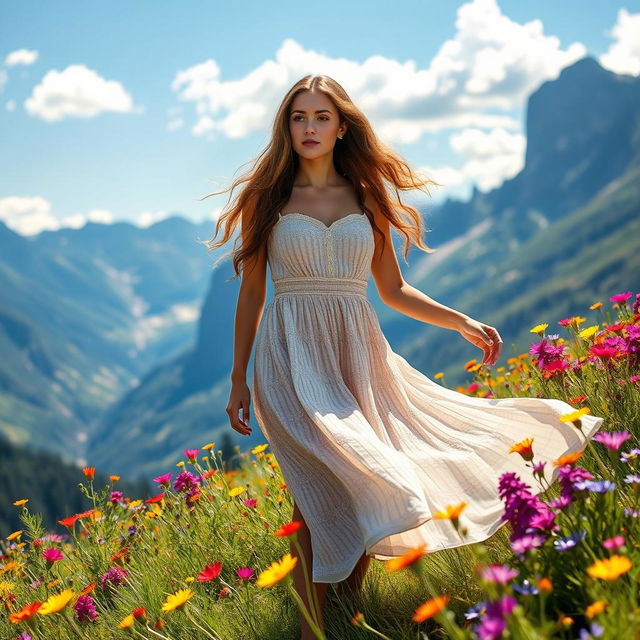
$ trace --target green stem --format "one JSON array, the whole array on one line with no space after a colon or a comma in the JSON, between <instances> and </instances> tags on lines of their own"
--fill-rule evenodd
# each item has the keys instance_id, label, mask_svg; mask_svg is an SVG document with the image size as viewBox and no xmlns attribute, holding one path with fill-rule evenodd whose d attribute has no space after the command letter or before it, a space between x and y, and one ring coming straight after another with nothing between
<instances>
[{"instance_id":1,"label":"green stem","mask_svg":"<svg viewBox=\"0 0 640 640\"><path fill-rule=\"evenodd\" d=\"M316 623L319 624L319 617L321 612L319 610L319 603L316 597L315 589L311 588L303 552L299 543L298 542L296 533L292 538L297 550L301 557L305 582L306 593L312 608L312 614Z\"/></svg>"},{"instance_id":2,"label":"green stem","mask_svg":"<svg viewBox=\"0 0 640 640\"><path fill-rule=\"evenodd\" d=\"M291 579L289 579L288 585L290 590L300 609L312 630L315 636L321 640L326 640L326 636L319 628L311 617L304 603L299 595L295 589L291 584Z\"/></svg>"}]
</instances>

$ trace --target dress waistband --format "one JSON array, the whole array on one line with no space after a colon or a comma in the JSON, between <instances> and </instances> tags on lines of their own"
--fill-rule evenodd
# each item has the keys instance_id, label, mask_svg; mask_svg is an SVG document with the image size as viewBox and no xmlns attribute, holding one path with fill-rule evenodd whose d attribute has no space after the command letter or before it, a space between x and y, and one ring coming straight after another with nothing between
<instances>
[{"instance_id":1,"label":"dress waistband","mask_svg":"<svg viewBox=\"0 0 640 640\"><path fill-rule=\"evenodd\" d=\"M347 294L360 295L366 297L367 287L367 281L359 279L345 278L331 278L312 276L307 277L287 277L274 280L274 295L286 293L313 294Z\"/></svg>"}]
</instances>

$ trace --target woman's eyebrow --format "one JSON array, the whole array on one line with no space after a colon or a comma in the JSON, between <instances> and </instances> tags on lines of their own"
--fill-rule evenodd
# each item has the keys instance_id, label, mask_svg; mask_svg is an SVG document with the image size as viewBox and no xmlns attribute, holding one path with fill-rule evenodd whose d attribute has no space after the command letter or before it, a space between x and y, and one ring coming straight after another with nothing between
<instances>
[{"instance_id":1,"label":"woman's eyebrow","mask_svg":"<svg viewBox=\"0 0 640 640\"><path fill-rule=\"evenodd\" d=\"M315 113L319 113L324 112L330 113L332 112L328 109L318 109L320 110L316 110ZM297 112L302 113L306 113L306 111L305 110L295 109L297 110L292 110L292 113L296 113Z\"/></svg>"}]
</instances>

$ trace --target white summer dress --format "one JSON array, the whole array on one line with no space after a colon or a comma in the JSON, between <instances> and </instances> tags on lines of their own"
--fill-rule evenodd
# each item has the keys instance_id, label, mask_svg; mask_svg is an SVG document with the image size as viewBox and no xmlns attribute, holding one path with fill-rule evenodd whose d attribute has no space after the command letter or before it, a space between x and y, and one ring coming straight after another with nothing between
<instances>
[{"instance_id":1,"label":"white summer dress","mask_svg":"<svg viewBox=\"0 0 640 640\"><path fill-rule=\"evenodd\" d=\"M280 467L284 479L309 528L313 553L312 581L336 584L349 576L363 552L381 561L396 557L425 542L427 553L488 539L503 523L504 506L497 491L500 474L514 471L538 493L539 487L530 469L518 454L508 452L512 444L532 436L535 461L547 461L546 477L555 480L559 469L550 463L564 454L583 450L604 420L588 414L582 417L583 432L558 418L576 409L559 399L533 398L477 398L445 388L424 375L391 349L381 329L375 310L366 295L375 241L369 218L364 213L351 213L326 226L322 221L302 213L280 214L268 240L268 260L275 294L264 309L256 340L252 396L256 420ZM463 501L469 502L459 521L469 529L464 544L455 532L450 521L431 518L436 511Z\"/></svg>"}]
</instances>

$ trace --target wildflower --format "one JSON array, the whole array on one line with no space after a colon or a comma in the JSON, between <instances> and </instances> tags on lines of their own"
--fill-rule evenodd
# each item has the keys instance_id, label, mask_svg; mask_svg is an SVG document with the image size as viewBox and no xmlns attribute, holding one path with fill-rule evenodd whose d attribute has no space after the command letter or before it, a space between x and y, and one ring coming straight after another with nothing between
<instances>
[{"instance_id":1,"label":"wildflower","mask_svg":"<svg viewBox=\"0 0 640 640\"><path fill-rule=\"evenodd\" d=\"M146 618L146 609L142 606L140 606L133 610L132 614L136 619L143 620Z\"/></svg>"},{"instance_id":2,"label":"wildflower","mask_svg":"<svg viewBox=\"0 0 640 640\"><path fill-rule=\"evenodd\" d=\"M483 580L499 584L505 585L512 579L518 575L518 571L507 566L497 563L493 563L480 569L480 576Z\"/></svg>"},{"instance_id":3,"label":"wildflower","mask_svg":"<svg viewBox=\"0 0 640 640\"><path fill-rule=\"evenodd\" d=\"M178 475L174 483L174 489L181 492L186 489L188 491L192 491L197 488L201 481L200 477L195 476L195 475L188 471L181 471Z\"/></svg>"},{"instance_id":4,"label":"wildflower","mask_svg":"<svg viewBox=\"0 0 640 640\"><path fill-rule=\"evenodd\" d=\"M291 535L299 529L302 525L302 521L291 521L293 522L286 523L282 525L274 532L273 536L283 537L287 537Z\"/></svg>"},{"instance_id":5,"label":"wildflower","mask_svg":"<svg viewBox=\"0 0 640 640\"><path fill-rule=\"evenodd\" d=\"M125 616L118 625L119 626L117 627L122 629L131 627L134 624L135 620L134 616L132 614L128 614L130 615Z\"/></svg>"},{"instance_id":6,"label":"wildflower","mask_svg":"<svg viewBox=\"0 0 640 640\"><path fill-rule=\"evenodd\" d=\"M223 587L219 592L217 597L222 598L226 597L231 594L231 590L227 587Z\"/></svg>"},{"instance_id":7,"label":"wildflower","mask_svg":"<svg viewBox=\"0 0 640 640\"><path fill-rule=\"evenodd\" d=\"M513 445L509 450L509 453L514 452L520 454L522 458L526 461L531 461L533 458L533 453L532 446L533 438L527 438Z\"/></svg>"},{"instance_id":8,"label":"wildflower","mask_svg":"<svg viewBox=\"0 0 640 640\"><path fill-rule=\"evenodd\" d=\"M608 558L598 560L586 569L588 573L591 577L607 580L614 580L631 569L632 563L628 557L619 555L615 555Z\"/></svg>"},{"instance_id":9,"label":"wildflower","mask_svg":"<svg viewBox=\"0 0 640 640\"><path fill-rule=\"evenodd\" d=\"M236 570L237 575L242 579L249 579L254 574L254 570L251 569L246 567L242 567L237 569Z\"/></svg>"},{"instance_id":10,"label":"wildflower","mask_svg":"<svg viewBox=\"0 0 640 640\"><path fill-rule=\"evenodd\" d=\"M584 490L586 489L598 493L604 493L615 490L616 486L614 482L607 480L596 481L590 480L585 480L575 483L575 488L579 490Z\"/></svg>"},{"instance_id":11,"label":"wildflower","mask_svg":"<svg viewBox=\"0 0 640 640\"><path fill-rule=\"evenodd\" d=\"M542 546L545 541L545 537L539 534L526 534L510 542L511 549L516 553L523 554L532 549Z\"/></svg>"},{"instance_id":12,"label":"wildflower","mask_svg":"<svg viewBox=\"0 0 640 640\"><path fill-rule=\"evenodd\" d=\"M188 459L189 463L195 463L199 450L198 448L194 448L192 449L188 449L183 451L183 453Z\"/></svg>"},{"instance_id":13,"label":"wildflower","mask_svg":"<svg viewBox=\"0 0 640 640\"><path fill-rule=\"evenodd\" d=\"M105 589L109 586L120 586L124 583L124 579L129 576L128 572L118 566L114 566L101 576L100 581L102 589Z\"/></svg>"},{"instance_id":14,"label":"wildflower","mask_svg":"<svg viewBox=\"0 0 640 640\"><path fill-rule=\"evenodd\" d=\"M265 443L257 446L252 449L251 452L255 455L259 453L262 453L269 445Z\"/></svg>"},{"instance_id":15,"label":"wildflower","mask_svg":"<svg viewBox=\"0 0 640 640\"><path fill-rule=\"evenodd\" d=\"M531 333L536 333L542 336L544 333L544 331L549 325L545 323L537 325L531 329L530 330Z\"/></svg>"},{"instance_id":16,"label":"wildflower","mask_svg":"<svg viewBox=\"0 0 640 640\"><path fill-rule=\"evenodd\" d=\"M220 573L222 565L222 562L218 561L211 565L206 565L204 569L196 576L198 580L202 582L206 582L216 578Z\"/></svg>"},{"instance_id":17,"label":"wildflower","mask_svg":"<svg viewBox=\"0 0 640 640\"><path fill-rule=\"evenodd\" d=\"M79 596L72 608L76 611L77 619L81 622L95 620L98 616L93 598L89 595L84 594Z\"/></svg>"},{"instance_id":18,"label":"wildflower","mask_svg":"<svg viewBox=\"0 0 640 640\"><path fill-rule=\"evenodd\" d=\"M10 541L20 537L23 532L23 530L19 530L13 532L6 537L6 539Z\"/></svg>"},{"instance_id":19,"label":"wildflower","mask_svg":"<svg viewBox=\"0 0 640 640\"><path fill-rule=\"evenodd\" d=\"M12 504L15 506L23 506L30 500L28 499L21 499L14 501Z\"/></svg>"},{"instance_id":20,"label":"wildflower","mask_svg":"<svg viewBox=\"0 0 640 640\"><path fill-rule=\"evenodd\" d=\"M585 538L587 533L585 529L583 529L579 532L575 532L568 537L564 537L554 541L554 548L558 551L565 551L574 547L578 544L577 543Z\"/></svg>"},{"instance_id":21,"label":"wildflower","mask_svg":"<svg viewBox=\"0 0 640 640\"><path fill-rule=\"evenodd\" d=\"M47 561L49 567L55 562L63 559L64 557L63 553L57 548L52 547L44 550L42 555Z\"/></svg>"},{"instance_id":22,"label":"wildflower","mask_svg":"<svg viewBox=\"0 0 640 640\"><path fill-rule=\"evenodd\" d=\"M248 507L252 508L256 506L257 504L257 500L255 499L245 499L244 501L243 499L243 504Z\"/></svg>"},{"instance_id":23,"label":"wildflower","mask_svg":"<svg viewBox=\"0 0 640 640\"><path fill-rule=\"evenodd\" d=\"M537 595L539 592L538 588L528 580L526 578L521 584L513 583L512 586L515 591L521 594L526 595Z\"/></svg>"},{"instance_id":24,"label":"wildflower","mask_svg":"<svg viewBox=\"0 0 640 640\"><path fill-rule=\"evenodd\" d=\"M228 495L230 497L235 497L239 495L245 491L245 487L243 486L238 486L240 487L235 487L229 490Z\"/></svg>"},{"instance_id":25,"label":"wildflower","mask_svg":"<svg viewBox=\"0 0 640 640\"><path fill-rule=\"evenodd\" d=\"M215 442L213 443L209 443L203 446L202 449L209 451L211 449L215 446Z\"/></svg>"},{"instance_id":26,"label":"wildflower","mask_svg":"<svg viewBox=\"0 0 640 640\"><path fill-rule=\"evenodd\" d=\"M153 478L153 481L158 483L166 487L168 487L170 483L172 475L172 474L173 473L169 472L167 473L162 475L155 478Z\"/></svg>"},{"instance_id":27,"label":"wildflower","mask_svg":"<svg viewBox=\"0 0 640 640\"><path fill-rule=\"evenodd\" d=\"M38 608L38 613L42 615L48 615L62 611L69 603L73 599L75 595L72 589L67 589L58 594L52 595Z\"/></svg>"},{"instance_id":28,"label":"wildflower","mask_svg":"<svg viewBox=\"0 0 640 640\"><path fill-rule=\"evenodd\" d=\"M467 502L461 502L456 505L447 505L444 510L438 511L433 515L433 519L449 519L456 530L458 529L459 517L461 513L468 504Z\"/></svg>"},{"instance_id":29,"label":"wildflower","mask_svg":"<svg viewBox=\"0 0 640 640\"><path fill-rule=\"evenodd\" d=\"M85 467L81 469L83 473L91 482L94 478L95 470L95 467Z\"/></svg>"},{"instance_id":30,"label":"wildflower","mask_svg":"<svg viewBox=\"0 0 640 640\"><path fill-rule=\"evenodd\" d=\"M121 491L115 490L117 491L111 491L109 499L115 506L123 500L123 494Z\"/></svg>"},{"instance_id":31,"label":"wildflower","mask_svg":"<svg viewBox=\"0 0 640 640\"><path fill-rule=\"evenodd\" d=\"M37 601L27 605L26 605L20 610L16 612L9 614L9 621L14 624L28 620L33 616L34 616L43 603Z\"/></svg>"},{"instance_id":32,"label":"wildflower","mask_svg":"<svg viewBox=\"0 0 640 640\"><path fill-rule=\"evenodd\" d=\"M599 600L594 602L585 609L585 614L588 618L592 618L601 613L606 607L608 603L602 600Z\"/></svg>"},{"instance_id":33,"label":"wildflower","mask_svg":"<svg viewBox=\"0 0 640 640\"><path fill-rule=\"evenodd\" d=\"M162 607L162 611L169 612L177 609L181 610L189 599L195 594L191 589L184 589L178 591L174 594L169 595L166 599Z\"/></svg>"},{"instance_id":34,"label":"wildflower","mask_svg":"<svg viewBox=\"0 0 640 640\"><path fill-rule=\"evenodd\" d=\"M422 622L427 619L432 617L445 608L450 598L448 595L441 595L428 600L417 608L412 616L412 620L416 622Z\"/></svg>"},{"instance_id":35,"label":"wildflower","mask_svg":"<svg viewBox=\"0 0 640 640\"><path fill-rule=\"evenodd\" d=\"M596 622L592 622L589 629L581 629L580 631L579 640L589 640L592 638L596 638L601 637L604 631L604 628Z\"/></svg>"},{"instance_id":36,"label":"wildflower","mask_svg":"<svg viewBox=\"0 0 640 640\"><path fill-rule=\"evenodd\" d=\"M425 555L426 542L419 545L419 546L412 548L404 554L398 557L389 559L385 563L385 568L389 571L397 571L408 567L416 562Z\"/></svg>"},{"instance_id":37,"label":"wildflower","mask_svg":"<svg viewBox=\"0 0 640 640\"><path fill-rule=\"evenodd\" d=\"M613 295L615 296L610 297L610 301L615 303L619 303L620 304L625 305L627 300L632 296L632 293L629 291L626 292Z\"/></svg>"},{"instance_id":38,"label":"wildflower","mask_svg":"<svg viewBox=\"0 0 640 640\"><path fill-rule=\"evenodd\" d=\"M631 437L631 435L627 430L620 432L597 432L592 438L612 450L618 450L623 443Z\"/></svg>"},{"instance_id":39,"label":"wildflower","mask_svg":"<svg viewBox=\"0 0 640 640\"><path fill-rule=\"evenodd\" d=\"M607 539L602 542L603 547L610 549L616 549L623 546L625 543L625 539L622 535L618 535Z\"/></svg>"},{"instance_id":40,"label":"wildflower","mask_svg":"<svg viewBox=\"0 0 640 640\"><path fill-rule=\"evenodd\" d=\"M62 520L59 520L58 523L70 529L73 529L73 527L78 517L77 515L73 515L66 518Z\"/></svg>"},{"instance_id":41,"label":"wildflower","mask_svg":"<svg viewBox=\"0 0 640 640\"><path fill-rule=\"evenodd\" d=\"M119 480L121 476L117 475L110 475L109 478L110 482L113 484Z\"/></svg>"},{"instance_id":42,"label":"wildflower","mask_svg":"<svg viewBox=\"0 0 640 640\"><path fill-rule=\"evenodd\" d=\"M275 560L268 568L261 572L256 581L256 584L261 587L268 587L275 584L287 576L296 565L299 557L292 557L290 553L286 553L279 562Z\"/></svg>"}]
</instances>

